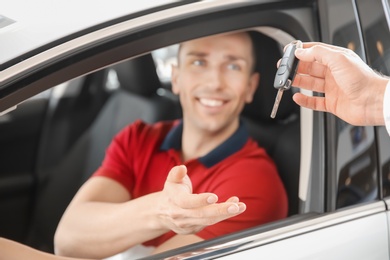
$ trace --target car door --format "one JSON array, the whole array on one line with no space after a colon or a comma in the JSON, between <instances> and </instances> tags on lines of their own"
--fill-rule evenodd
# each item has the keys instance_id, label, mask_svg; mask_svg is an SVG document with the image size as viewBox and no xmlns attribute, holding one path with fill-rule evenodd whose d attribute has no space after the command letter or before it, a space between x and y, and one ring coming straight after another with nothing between
<instances>
[{"instance_id":1,"label":"car door","mask_svg":"<svg viewBox=\"0 0 390 260\"><path fill-rule=\"evenodd\" d=\"M224 258L317 259L389 259L386 207L379 189L377 142L375 128L355 128L345 124L333 116L302 109L300 117L300 137L301 141L299 193L300 207L297 214L286 219L212 240L192 245L151 257L149 259L173 259L192 258L197 259ZM292 1L208 1L196 3L187 8L180 9L180 15L171 17L165 12L147 17L150 22L137 27L135 22L125 22L120 26L126 30L120 31L118 25L99 33L107 33L100 39L98 33L89 35L94 41L83 43L83 48L75 49L59 54L47 51L47 55L52 54L51 62L57 66L48 76L36 80L23 75L27 86L19 91L23 94L32 93L69 79L139 54L147 52L159 47L210 34L255 27L272 28L270 35L284 43L290 38L305 40L323 41L349 47L365 58L365 52L356 3L350 0ZM344 189L345 184L353 184L364 191L357 199L353 197L355 189ZM14 95L3 99L2 105L20 101ZM46 69L45 60L33 68L37 71ZM21 87L4 82L4 90ZM70 43L61 47L69 47ZM164 15L164 20L158 20Z\"/></svg>"}]
</instances>

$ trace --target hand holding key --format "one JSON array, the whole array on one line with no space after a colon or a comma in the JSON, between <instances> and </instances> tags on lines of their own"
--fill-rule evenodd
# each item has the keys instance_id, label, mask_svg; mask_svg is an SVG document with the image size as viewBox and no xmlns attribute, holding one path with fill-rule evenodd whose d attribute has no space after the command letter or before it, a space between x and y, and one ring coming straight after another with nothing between
<instances>
[{"instance_id":1,"label":"hand holding key","mask_svg":"<svg viewBox=\"0 0 390 260\"><path fill-rule=\"evenodd\" d=\"M297 72L293 83L295 87L309 90L325 94L322 96L307 96L302 93L295 93L293 98L296 103L301 106L319 111L329 112L337 116L347 122L354 125L384 125L383 101L384 93L390 78L381 75L372 69L355 53L351 50L342 47L316 42L304 42L302 48L297 50L295 54L299 61Z\"/></svg>"},{"instance_id":2,"label":"hand holding key","mask_svg":"<svg viewBox=\"0 0 390 260\"><path fill-rule=\"evenodd\" d=\"M302 48L302 42L298 40L293 42L288 45L280 62L278 69L276 73L274 82L274 86L278 91L273 108L271 114L271 118L275 118L281 99L283 95L283 91L290 89L293 80L296 72L298 63L298 59L296 58L294 53L297 48Z\"/></svg>"}]
</instances>

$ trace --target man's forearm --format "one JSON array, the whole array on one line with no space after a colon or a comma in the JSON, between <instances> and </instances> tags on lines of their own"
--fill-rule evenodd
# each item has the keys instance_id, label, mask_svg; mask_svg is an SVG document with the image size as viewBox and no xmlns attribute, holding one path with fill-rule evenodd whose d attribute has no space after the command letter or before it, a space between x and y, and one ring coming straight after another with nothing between
<instances>
[{"instance_id":1,"label":"man's forearm","mask_svg":"<svg viewBox=\"0 0 390 260\"><path fill-rule=\"evenodd\" d=\"M104 258L123 251L135 245L155 238L171 230L179 235L194 234L205 227L235 216L245 211L246 207L238 198L233 196L226 201L217 203L218 198L215 194L209 193L192 194L192 185L184 166L176 166L170 171L162 191L149 194L132 200L128 191L120 183L105 177L96 177L89 180L79 191L69 206L59 224L55 237L55 244L56 252L62 255L96 258Z\"/></svg>"},{"instance_id":2,"label":"man's forearm","mask_svg":"<svg viewBox=\"0 0 390 260\"><path fill-rule=\"evenodd\" d=\"M123 251L135 245L154 238L168 231L162 229L156 223L156 207L153 207L157 192L143 197L122 203L88 202L77 203L68 209L60 223L55 236L55 248L57 254L69 256L81 257L104 258Z\"/></svg>"},{"instance_id":3,"label":"man's forearm","mask_svg":"<svg viewBox=\"0 0 390 260\"><path fill-rule=\"evenodd\" d=\"M48 253L42 252L27 246L10 240L4 238L0 238L0 260L18 260L22 259L37 260L73 260L71 259L78 260L75 258L70 258L58 256L53 255Z\"/></svg>"}]
</instances>

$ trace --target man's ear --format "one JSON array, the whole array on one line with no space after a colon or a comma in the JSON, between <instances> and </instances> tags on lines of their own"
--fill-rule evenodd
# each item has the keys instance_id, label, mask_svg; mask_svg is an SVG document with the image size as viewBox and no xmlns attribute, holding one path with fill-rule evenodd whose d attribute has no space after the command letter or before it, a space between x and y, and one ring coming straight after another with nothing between
<instances>
[{"instance_id":1,"label":"man's ear","mask_svg":"<svg viewBox=\"0 0 390 260\"><path fill-rule=\"evenodd\" d=\"M256 72L250 76L249 85L249 87L247 92L246 99L245 98L246 103L251 103L253 99L254 94L259 84L260 80L260 73Z\"/></svg>"},{"instance_id":2,"label":"man's ear","mask_svg":"<svg viewBox=\"0 0 390 260\"><path fill-rule=\"evenodd\" d=\"M179 92L178 80L179 74L179 70L178 65L172 65L171 81L172 87L172 92L177 95L178 95L180 91Z\"/></svg>"}]
</instances>

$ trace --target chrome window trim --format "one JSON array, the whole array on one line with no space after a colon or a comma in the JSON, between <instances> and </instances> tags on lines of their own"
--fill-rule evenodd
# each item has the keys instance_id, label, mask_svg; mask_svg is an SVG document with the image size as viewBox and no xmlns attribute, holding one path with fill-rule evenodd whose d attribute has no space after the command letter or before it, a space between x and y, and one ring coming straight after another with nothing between
<instances>
[{"instance_id":1,"label":"chrome window trim","mask_svg":"<svg viewBox=\"0 0 390 260\"><path fill-rule=\"evenodd\" d=\"M212 259L252 248L262 246L292 237L302 235L306 233L351 221L386 211L386 207L383 201L378 201L373 203L363 205L359 205L352 208L346 209L331 213L321 215L318 217L287 226L268 231L258 234L234 240L229 242L223 243L217 245L189 251L190 252L167 257L161 259Z\"/></svg>"},{"instance_id":2,"label":"chrome window trim","mask_svg":"<svg viewBox=\"0 0 390 260\"><path fill-rule=\"evenodd\" d=\"M96 44L103 42L108 39L112 39L120 36L128 31L137 29L174 18L177 18L198 13L207 10L211 10L224 7L233 7L241 3L250 3L254 1L242 0L225 0L221 1L212 1L198 2L182 6L180 6L139 17L123 22L105 28L82 36L71 40L67 42L54 47L41 53L29 58L2 71L0 71L0 84L9 79L16 76L19 72L32 69L40 64L55 59L53 58L64 56L68 53L75 50L80 50L87 45L95 43Z\"/></svg>"}]
</instances>

